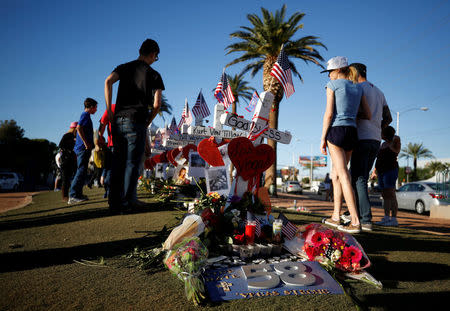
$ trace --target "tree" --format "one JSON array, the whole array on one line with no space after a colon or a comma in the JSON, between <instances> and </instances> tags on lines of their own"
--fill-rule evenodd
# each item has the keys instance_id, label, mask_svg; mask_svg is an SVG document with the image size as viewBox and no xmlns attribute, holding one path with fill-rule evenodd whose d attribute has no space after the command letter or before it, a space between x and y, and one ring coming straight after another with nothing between
<instances>
[{"instance_id":1,"label":"tree","mask_svg":"<svg viewBox=\"0 0 450 311\"><path fill-rule=\"evenodd\" d=\"M248 86L249 82L244 80L243 77L243 73L242 73L232 76L228 76L228 81L230 85L231 90L235 98L235 100L233 104L232 105L232 113L236 114L237 109L236 108L236 104L238 104L240 99L244 98L245 99L250 100L255 90L255 88Z\"/></svg>"},{"instance_id":2,"label":"tree","mask_svg":"<svg viewBox=\"0 0 450 311\"><path fill-rule=\"evenodd\" d=\"M172 112L172 108L164 94L162 94L161 102L161 106L160 109L158 113L165 122L165 119L163 113L166 113L170 115Z\"/></svg>"},{"instance_id":3,"label":"tree","mask_svg":"<svg viewBox=\"0 0 450 311\"><path fill-rule=\"evenodd\" d=\"M429 169L433 176L438 172L444 171L445 170L449 168L448 163L443 163L439 161L432 161L426 164L426 168Z\"/></svg>"},{"instance_id":4,"label":"tree","mask_svg":"<svg viewBox=\"0 0 450 311\"><path fill-rule=\"evenodd\" d=\"M7 120L3 121L0 121L0 143L10 144L22 140L24 136L24 130L19 126L17 124L15 120Z\"/></svg>"},{"instance_id":5,"label":"tree","mask_svg":"<svg viewBox=\"0 0 450 311\"><path fill-rule=\"evenodd\" d=\"M247 17L253 27L241 26L242 30L234 32L230 34L231 38L238 38L240 42L229 45L226 49L228 50L227 54L235 52L244 52L244 54L232 61L227 66L233 65L238 63L252 61L243 68L242 73L251 72L252 78L263 68L263 87L265 91L270 91L274 96L273 108L269 116L269 127L277 129L278 127L279 104L283 96L283 88L270 74L283 44L285 53L292 58L300 59L307 63L313 63L323 68L319 61L323 61L322 57L316 49L316 47L322 47L326 49L325 45L317 41L318 37L312 36L308 36L297 39L293 38L299 30L303 28L303 24L299 24L305 13L296 12L285 21L286 9L286 5L283 5L281 9L273 13L261 7L262 19L255 14L248 14ZM266 171L265 186L273 185L274 192L276 195L276 167L277 161L275 157L274 164ZM294 63L289 61L292 73L302 81L302 78ZM274 148L275 154L277 150L275 141L269 139L268 144Z\"/></svg>"},{"instance_id":6,"label":"tree","mask_svg":"<svg viewBox=\"0 0 450 311\"><path fill-rule=\"evenodd\" d=\"M402 148L399 157L402 158L409 158L409 157L413 158L413 173L412 177L415 181L417 177L417 160L420 158L433 158L432 152L423 146L423 143L418 144L416 143L408 143L408 145L407 146Z\"/></svg>"}]
</instances>

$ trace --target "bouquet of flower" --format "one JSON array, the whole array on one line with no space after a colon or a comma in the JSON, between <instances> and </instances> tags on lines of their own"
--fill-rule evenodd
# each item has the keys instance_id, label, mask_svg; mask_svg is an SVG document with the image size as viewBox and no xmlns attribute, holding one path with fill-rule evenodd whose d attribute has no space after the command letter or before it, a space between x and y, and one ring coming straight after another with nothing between
<instances>
[{"instance_id":1,"label":"bouquet of flower","mask_svg":"<svg viewBox=\"0 0 450 311\"><path fill-rule=\"evenodd\" d=\"M335 268L345 272L354 272L359 271L370 266L370 261L360 244L349 234L334 230L320 224L311 224L307 226L302 234L302 238L304 239L304 244L300 253L303 257L307 257L311 261L318 261L328 269Z\"/></svg>"},{"instance_id":2,"label":"bouquet of flower","mask_svg":"<svg viewBox=\"0 0 450 311\"><path fill-rule=\"evenodd\" d=\"M202 193L200 198L199 199L196 203L194 208L196 212L200 212L204 210L209 208L217 215L218 215L222 212L226 202L226 198L222 195L220 195L216 192L211 192L207 194Z\"/></svg>"},{"instance_id":3,"label":"bouquet of flower","mask_svg":"<svg viewBox=\"0 0 450 311\"><path fill-rule=\"evenodd\" d=\"M208 256L208 251L201 241L198 237L194 237L186 239L174 246L172 250L168 252L164 262L169 270L185 283L185 293L188 300L192 300L197 306L205 296L204 297L205 289L202 280L200 279L201 271L205 264Z\"/></svg>"}]
</instances>

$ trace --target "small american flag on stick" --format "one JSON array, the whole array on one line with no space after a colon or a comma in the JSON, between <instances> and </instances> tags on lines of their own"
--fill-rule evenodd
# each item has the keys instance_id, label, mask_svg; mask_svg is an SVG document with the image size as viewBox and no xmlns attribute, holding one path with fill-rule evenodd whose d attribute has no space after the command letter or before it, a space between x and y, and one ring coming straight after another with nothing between
<instances>
[{"instance_id":1,"label":"small american flag on stick","mask_svg":"<svg viewBox=\"0 0 450 311\"><path fill-rule=\"evenodd\" d=\"M258 238L261 234L261 223L259 219L251 213L249 212L247 212L247 220L251 221L255 221L256 224L255 229L255 234Z\"/></svg>"},{"instance_id":2,"label":"small american flag on stick","mask_svg":"<svg viewBox=\"0 0 450 311\"><path fill-rule=\"evenodd\" d=\"M171 123L169 127L169 129L172 133L173 134L179 134L179 132L176 122L175 117L173 117Z\"/></svg>"},{"instance_id":3,"label":"small american flag on stick","mask_svg":"<svg viewBox=\"0 0 450 311\"><path fill-rule=\"evenodd\" d=\"M290 240L294 237L297 232L298 228L288 220L286 216L285 217L283 213L280 213L278 217L278 219L281 219L283 224L282 231L283 235L284 234L288 240Z\"/></svg>"},{"instance_id":4,"label":"small american flag on stick","mask_svg":"<svg viewBox=\"0 0 450 311\"><path fill-rule=\"evenodd\" d=\"M185 104L180 121L178 125L178 129L181 129L181 126L184 124L190 125L192 123L193 119L192 115L188 106L187 98L186 97Z\"/></svg>"},{"instance_id":5,"label":"small american flag on stick","mask_svg":"<svg viewBox=\"0 0 450 311\"><path fill-rule=\"evenodd\" d=\"M284 51L284 47L282 47L279 55L277 60L274 65L270 74L275 77L282 86L284 90L286 97L287 98L292 95L295 91L293 84L292 78L292 74L288 58Z\"/></svg>"},{"instance_id":6,"label":"small american flag on stick","mask_svg":"<svg viewBox=\"0 0 450 311\"><path fill-rule=\"evenodd\" d=\"M225 109L229 109L228 108L235 100L233 93L232 93L230 85L227 78L227 76L224 71L219 82L215 90L214 95L218 101L224 105Z\"/></svg>"},{"instance_id":7,"label":"small american flag on stick","mask_svg":"<svg viewBox=\"0 0 450 311\"><path fill-rule=\"evenodd\" d=\"M201 91L200 91L196 102L192 109L192 114L193 114L195 118L200 117L203 119L207 117L211 114L209 109L208 108L205 100L203 96Z\"/></svg>"}]
</instances>

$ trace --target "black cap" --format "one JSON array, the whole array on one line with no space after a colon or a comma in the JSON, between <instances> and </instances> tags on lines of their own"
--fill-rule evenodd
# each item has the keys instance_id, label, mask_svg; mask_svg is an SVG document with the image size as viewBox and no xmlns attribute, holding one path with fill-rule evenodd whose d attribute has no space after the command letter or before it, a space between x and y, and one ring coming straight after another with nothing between
<instances>
[{"instance_id":1,"label":"black cap","mask_svg":"<svg viewBox=\"0 0 450 311\"><path fill-rule=\"evenodd\" d=\"M364 64L360 63L353 63L349 65L355 68L360 75L365 78L366 78L367 74L367 68Z\"/></svg>"}]
</instances>

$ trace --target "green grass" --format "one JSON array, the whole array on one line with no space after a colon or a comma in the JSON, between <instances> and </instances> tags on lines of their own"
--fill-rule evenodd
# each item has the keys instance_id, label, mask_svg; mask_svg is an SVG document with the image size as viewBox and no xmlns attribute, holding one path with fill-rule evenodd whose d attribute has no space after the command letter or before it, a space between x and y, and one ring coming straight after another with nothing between
<instances>
[{"instance_id":1,"label":"green grass","mask_svg":"<svg viewBox=\"0 0 450 311\"><path fill-rule=\"evenodd\" d=\"M41 193L33 198L33 203L24 208L0 214L0 289L2 294L0 300L0 310L126 310L192 310L197 308L185 300L183 283L166 270L149 274L138 268L134 260L124 257L136 247L148 247L162 243L157 233L165 225L171 227L177 224L184 213L168 205L161 205L140 193L141 199L149 203L148 211L136 214L112 216L108 214L106 200L102 198L102 191L98 189L87 189L86 193L91 199L86 203L70 206L60 201L60 193L48 192ZM450 290L450 238L432 235L405 228L385 228L355 235L372 261L372 267L367 270L384 285L382 291L359 281L346 281L342 283L354 300L345 295L290 296L247 299L215 304L210 302L199 308L218 310L356 310L356 303L364 310L417 310L425 302L437 304L448 297ZM293 222L299 225L320 221L320 215L305 215L284 211L285 215ZM88 266L73 262L83 260L99 261L102 256L106 266Z\"/></svg>"}]
</instances>

